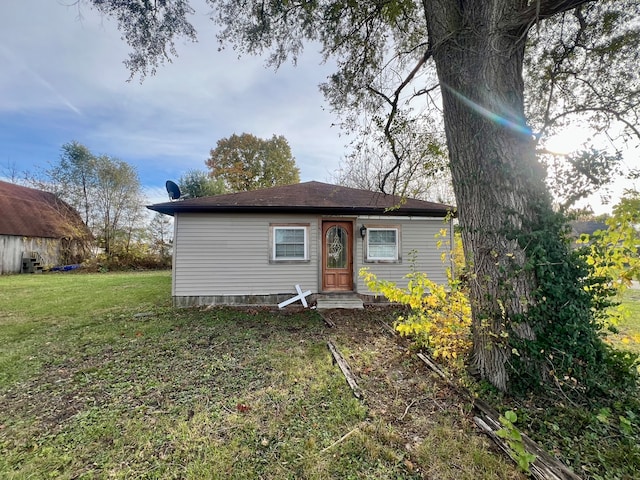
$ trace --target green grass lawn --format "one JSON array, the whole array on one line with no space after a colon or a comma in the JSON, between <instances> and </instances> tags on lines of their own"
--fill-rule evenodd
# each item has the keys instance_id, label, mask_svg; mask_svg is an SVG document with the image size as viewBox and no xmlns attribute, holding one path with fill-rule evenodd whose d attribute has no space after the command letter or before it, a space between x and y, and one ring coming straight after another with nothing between
<instances>
[{"instance_id":1,"label":"green grass lawn","mask_svg":"<svg viewBox=\"0 0 640 480\"><path fill-rule=\"evenodd\" d=\"M328 328L318 313L311 311L275 311L264 309L175 309L170 306L170 273L16 275L0 277L0 479L46 478L339 479L470 479L523 478L473 427L468 404L442 385L381 327L376 311L360 317L337 318L335 330ZM360 379L366 400L356 400L325 346L329 338L340 347Z\"/></svg>"},{"instance_id":2,"label":"green grass lawn","mask_svg":"<svg viewBox=\"0 0 640 480\"><path fill-rule=\"evenodd\" d=\"M136 312L158 311L169 306L171 281L170 272L120 273L93 275L75 274L12 275L0 277L0 388L30 373L38 373L43 363L42 352L58 346L72 350L76 347L76 342L94 338L98 341L105 341L118 336L119 332L113 330L111 320L129 318Z\"/></svg>"},{"instance_id":3,"label":"green grass lawn","mask_svg":"<svg viewBox=\"0 0 640 480\"><path fill-rule=\"evenodd\" d=\"M625 292L622 303L627 313L626 317L618 327L619 333L612 336L616 346L619 348L640 354L640 289L629 289Z\"/></svg>"}]
</instances>

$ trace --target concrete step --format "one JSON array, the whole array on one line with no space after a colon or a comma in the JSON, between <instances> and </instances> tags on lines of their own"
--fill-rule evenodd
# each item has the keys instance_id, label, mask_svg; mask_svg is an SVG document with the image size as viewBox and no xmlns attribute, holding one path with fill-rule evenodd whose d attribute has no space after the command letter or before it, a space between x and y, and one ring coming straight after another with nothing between
<instances>
[{"instance_id":1,"label":"concrete step","mask_svg":"<svg viewBox=\"0 0 640 480\"><path fill-rule=\"evenodd\" d=\"M346 309L364 309L363 302L356 294L325 294L321 295L318 295L316 299L316 308L320 310L325 309L335 309L339 308Z\"/></svg>"}]
</instances>

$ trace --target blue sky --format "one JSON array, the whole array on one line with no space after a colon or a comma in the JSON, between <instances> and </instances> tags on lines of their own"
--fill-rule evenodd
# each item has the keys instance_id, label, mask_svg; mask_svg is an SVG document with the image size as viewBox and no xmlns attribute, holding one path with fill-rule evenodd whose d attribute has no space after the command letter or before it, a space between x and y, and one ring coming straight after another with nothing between
<instances>
[{"instance_id":1,"label":"blue sky","mask_svg":"<svg viewBox=\"0 0 640 480\"><path fill-rule=\"evenodd\" d=\"M248 56L239 59L231 49L219 52L214 26L200 0L194 0L193 4L200 7L192 21L198 32L199 43L178 41L179 57L159 68L158 74L140 83L137 78L128 83L129 73L122 63L129 51L113 21L102 17L88 7L66 6L74 1L56 0L22 0L2 3L0 15L0 176L9 169L32 172L59 159L61 145L75 140L87 146L92 152L120 158L136 167L150 203L167 200L164 183L168 179L176 180L189 169L206 169L204 162L219 139L245 132L264 138L282 134L288 140L301 172L301 180L330 181L345 154L348 140L334 124L339 119L329 111L318 87L332 71L332 65L322 65L316 48L307 48L296 67L288 64L275 71L264 67L264 59ZM561 145L586 133L571 129L558 136ZM625 155L626 167L637 166L638 148L631 148ZM610 210L595 194L589 202L598 214ZM619 180L612 188L614 200L632 183Z\"/></svg>"},{"instance_id":2,"label":"blue sky","mask_svg":"<svg viewBox=\"0 0 640 480\"><path fill-rule=\"evenodd\" d=\"M140 83L138 79L128 82L129 73L122 63L129 51L113 21L102 17L88 7L67 6L61 1L24 0L17 2L3 2L0 18L0 143L0 173L15 167L19 172L47 168L49 162L58 160L62 144L75 140L87 146L92 152L117 157L135 166L151 201L165 201L164 181L177 178L189 169L206 169L204 162L218 139L245 132L264 138L282 134L288 140L304 180L328 181L343 157L347 140L333 124L338 118L329 111L317 86L331 73L331 67L320 65L320 56L312 47L306 50L297 67L287 64L277 71L264 67L264 59L247 56L240 59L230 50L219 52L213 24L206 15L206 8L199 11L193 19L199 38L198 43L177 42L179 57L158 70L158 74Z\"/></svg>"}]
</instances>

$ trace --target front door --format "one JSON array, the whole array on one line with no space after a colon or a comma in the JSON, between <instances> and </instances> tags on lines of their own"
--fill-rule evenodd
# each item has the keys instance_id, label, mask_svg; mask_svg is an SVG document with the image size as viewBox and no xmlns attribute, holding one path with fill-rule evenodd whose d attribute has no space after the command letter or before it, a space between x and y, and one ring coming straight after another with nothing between
<instances>
[{"instance_id":1,"label":"front door","mask_svg":"<svg viewBox=\"0 0 640 480\"><path fill-rule=\"evenodd\" d=\"M352 256L353 242L353 226L351 222L337 221L323 221L322 227L323 241L322 254L323 258L322 279L322 287L323 291L353 291L353 260Z\"/></svg>"}]
</instances>

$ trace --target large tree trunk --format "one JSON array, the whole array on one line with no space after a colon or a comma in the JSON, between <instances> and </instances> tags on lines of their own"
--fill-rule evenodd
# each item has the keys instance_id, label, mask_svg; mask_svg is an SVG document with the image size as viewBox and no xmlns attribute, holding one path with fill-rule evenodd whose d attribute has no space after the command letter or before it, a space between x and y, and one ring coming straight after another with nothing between
<instances>
[{"instance_id":1,"label":"large tree trunk","mask_svg":"<svg viewBox=\"0 0 640 480\"><path fill-rule=\"evenodd\" d=\"M442 89L445 126L453 180L466 259L469 266L468 274L473 316L473 362L481 376L504 391L509 383L507 364L512 353L509 335L533 340L533 331L526 321L526 313L533 300L533 292L537 285L533 274L523 268L527 260L527 252L515 238L515 233L526 231L541 213L551 206L545 185L543 170L536 159L533 138L524 118L524 87L522 74L526 33L504 31L505 22L528 3L523 0L488 0L484 1L424 0L424 5L432 49Z\"/></svg>"}]
</instances>

